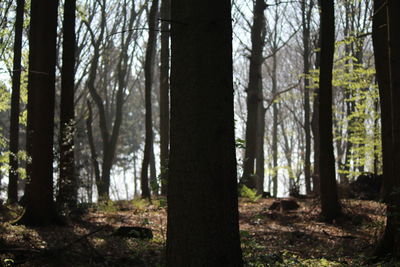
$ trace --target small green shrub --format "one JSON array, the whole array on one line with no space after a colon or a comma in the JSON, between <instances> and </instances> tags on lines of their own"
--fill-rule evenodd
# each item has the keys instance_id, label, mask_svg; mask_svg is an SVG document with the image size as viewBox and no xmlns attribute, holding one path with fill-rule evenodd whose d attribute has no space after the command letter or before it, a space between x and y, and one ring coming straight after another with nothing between
<instances>
[{"instance_id":1,"label":"small green shrub","mask_svg":"<svg viewBox=\"0 0 400 267\"><path fill-rule=\"evenodd\" d=\"M242 185L239 191L239 195L244 198L246 198L252 202L255 202L261 198L261 195L257 195L257 194L256 190L251 189L244 185Z\"/></svg>"}]
</instances>

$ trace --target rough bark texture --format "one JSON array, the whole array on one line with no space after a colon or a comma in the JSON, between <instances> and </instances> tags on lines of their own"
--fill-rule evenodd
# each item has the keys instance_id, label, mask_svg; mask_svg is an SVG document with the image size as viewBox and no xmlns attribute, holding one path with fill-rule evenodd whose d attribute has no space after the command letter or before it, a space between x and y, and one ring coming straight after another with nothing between
<instances>
[{"instance_id":1,"label":"rough bark texture","mask_svg":"<svg viewBox=\"0 0 400 267\"><path fill-rule=\"evenodd\" d=\"M60 167L59 192L57 198L58 204L62 207L66 206L70 210L74 209L77 204L77 183L75 175L74 152L74 135L75 129L74 102L75 51L75 22L76 0L66 0L64 6L63 37L63 58L61 86L60 115L60 138L59 142L60 152Z\"/></svg>"},{"instance_id":2,"label":"rough bark texture","mask_svg":"<svg viewBox=\"0 0 400 267\"><path fill-rule=\"evenodd\" d=\"M321 216L327 221L331 221L336 218L341 214L341 207L338 198L335 171L335 163L333 147L332 118L332 75L335 37L334 14L334 0L320 0L321 12L321 44L320 67L320 72L319 113L319 129L320 151L320 186L321 208Z\"/></svg>"},{"instance_id":3,"label":"rough bark texture","mask_svg":"<svg viewBox=\"0 0 400 267\"><path fill-rule=\"evenodd\" d=\"M170 35L169 31L170 29L169 25L170 13L170 0L161 0L161 53L160 58L161 62L160 71L160 147L161 179L161 194L165 196L167 192L168 170L169 144L169 68L170 52L169 43Z\"/></svg>"},{"instance_id":4,"label":"rough bark texture","mask_svg":"<svg viewBox=\"0 0 400 267\"><path fill-rule=\"evenodd\" d=\"M376 254L381 257L390 254L396 258L400 258L400 168L399 164L393 164L400 160L400 108L398 102L400 98L400 53L399 49L400 45L400 19L399 15L400 11L400 2L395 0L383 1L375 0L375 10L373 34L376 57L380 57L376 63L379 86L380 86L381 100L382 105L391 104L391 147L383 140L384 180L384 188L385 198L387 205L387 220L384 234L377 248ZM384 106L382 106L382 122L383 138L390 137L390 134L385 132L390 126L388 122L384 119L385 114L389 110ZM387 162L390 166L384 166ZM385 171L389 171L388 175ZM387 35L385 39L385 32Z\"/></svg>"},{"instance_id":5,"label":"rough bark texture","mask_svg":"<svg viewBox=\"0 0 400 267\"><path fill-rule=\"evenodd\" d=\"M239 235L234 126L232 68L232 50L231 5L229 0L214 1L208 0L187 1L183 0L172 0L171 5L172 36L171 89L171 139L168 193L167 266L181 267L186 266L243 266Z\"/></svg>"},{"instance_id":6,"label":"rough bark texture","mask_svg":"<svg viewBox=\"0 0 400 267\"><path fill-rule=\"evenodd\" d=\"M8 196L8 202L12 204L18 202L18 161L19 139L19 126L20 104L20 95L21 73L21 57L23 29L25 0L18 0L17 2L15 26L14 45L14 50L12 84L11 106L10 123L10 153L9 160L10 168L9 173Z\"/></svg>"},{"instance_id":7,"label":"rough bark texture","mask_svg":"<svg viewBox=\"0 0 400 267\"><path fill-rule=\"evenodd\" d=\"M388 37L387 25L387 14L385 6L385 0L374 0L373 32L372 33L375 61L376 73L379 89L380 100L381 120L382 142L383 178L388 178L393 176L392 155L392 125L391 119L392 117L391 98L389 70ZM386 200L391 187L390 179L383 179L383 195L385 200Z\"/></svg>"},{"instance_id":8,"label":"rough bark texture","mask_svg":"<svg viewBox=\"0 0 400 267\"><path fill-rule=\"evenodd\" d=\"M253 189L257 188L259 178L255 174L255 162L257 150L262 148L257 148L257 145L261 145L257 141L257 136L259 124L259 115L261 115L260 108L262 108L263 95L262 92L262 71L263 53L265 25L265 20L264 11L266 6L263 0L256 0L253 9L253 24L251 30L251 41L252 45L251 50L249 72L249 81L247 91L247 110L246 133L246 146L242 182L246 186Z\"/></svg>"},{"instance_id":9,"label":"rough bark texture","mask_svg":"<svg viewBox=\"0 0 400 267\"><path fill-rule=\"evenodd\" d=\"M152 109L152 90L154 71L154 60L156 44L157 33L156 28L156 18L158 7L158 0L153 0L148 19L149 23L149 34L146 51L144 71L145 75L145 137L144 154L142 163L141 176L141 182L142 198L150 198L149 181L148 175L151 157L151 155L153 148L153 132Z\"/></svg>"},{"instance_id":10,"label":"rough bark texture","mask_svg":"<svg viewBox=\"0 0 400 267\"><path fill-rule=\"evenodd\" d=\"M28 109L27 142L27 151L28 155L31 159L28 163L27 169L28 181L26 190L27 204L25 212L17 222L22 224L34 226L40 226L53 224L59 222L55 207L53 196L53 144L54 122L55 82L56 48L57 16L58 1L34 0L31 3L31 8L30 43L28 87Z\"/></svg>"}]
</instances>

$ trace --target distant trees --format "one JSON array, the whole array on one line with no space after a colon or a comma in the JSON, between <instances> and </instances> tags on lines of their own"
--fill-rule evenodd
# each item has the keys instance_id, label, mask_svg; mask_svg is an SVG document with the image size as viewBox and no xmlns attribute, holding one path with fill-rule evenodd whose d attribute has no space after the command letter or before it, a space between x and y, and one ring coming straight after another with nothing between
<instances>
[{"instance_id":1,"label":"distant trees","mask_svg":"<svg viewBox=\"0 0 400 267\"><path fill-rule=\"evenodd\" d=\"M26 191L26 210L18 222L27 225L40 226L58 223L59 219L57 214L53 196L53 144L54 122L55 85L56 48L57 26L58 1L32 0L31 5L30 40L28 91L28 114L27 137L27 153L29 158L27 169L28 181Z\"/></svg>"},{"instance_id":2,"label":"distant trees","mask_svg":"<svg viewBox=\"0 0 400 267\"><path fill-rule=\"evenodd\" d=\"M330 221L338 217L341 213L341 208L338 198L336 182L335 161L334 157L333 144L332 121L332 75L335 40L334 7L334 0L320 0L321 16L321 28L320 32L321 40L320 68L319 87L319 130L320 154L319 164L321 207L321 214L325 220Z\"/></svg>"},{"instance_id":3,"label":"distant trees","mask_svg":"<svg viewBox=\"0 0 400 267\"><path fill-rule=\"evenodd\" d=\"M108 200L110 195L111 172L116 155L118 141L120 136L120 131L124 116L123 107L126 102L130 92L136 84L130 72L132 61L132 55L129 54L129 50L137 46L137 40L138 36L137 31L129 30L133 28L137 25L139 17L143 11L143 6L136 7L135 3L126 1L118 2L116 6L112 6L106 0L96 3L93 13L97 13L96 8L100 9L98 20L89 19L84 21L88 31L93 51L90 60L89 66L89 71L86 82L86 86L97 109L96 115L98 115L97 120L93 115L92 120L97 122L100 133L101 147L99 150L96 146L96 141L88 135L91 151L92 162L96 163L101 166L95 166L96 172L96 182L99 198L104 200ZM108 23L110 19L107 15L108 10L116 8L124 15L113 19L110 27ZM92 127L92 121L87 121L87 127ZM117 42L121 49L117 49L115 42ZM118 41L110 38L116 36ZM87 133L93 131L88 129ZM95 22L99 25L94 26ZM100 161L97 157L101 157Z\"/></svg>"},{"instance_id":4,"label":"distant trees","mask_svg":"<svg viewBox=\"0 0 400 267\"><path fill-rule=\"evenodd\" d=\"M218 1L204 0L191 1L179 0L171 0L171 41L172 47L171 60L171 138L168 192L167 266L243 266L239 237L237 191L233 108L232 59L231 5L229 0Z\"/></svg>"}]
</instances>

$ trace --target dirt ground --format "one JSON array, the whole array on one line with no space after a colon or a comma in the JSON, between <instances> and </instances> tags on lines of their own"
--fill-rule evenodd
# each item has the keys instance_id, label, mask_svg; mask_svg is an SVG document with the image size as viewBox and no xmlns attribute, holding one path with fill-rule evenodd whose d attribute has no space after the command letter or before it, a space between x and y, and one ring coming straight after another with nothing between
<instances>
[{"instance_id":1,"label":"dirt ground","mask_svg":"<svg viewBox=\"0 0 400 267\"><path fill-rule=\"evenodd\" d=\"M5 221L17 217L19 211L3 207L0 214L0 256L3 266L163 266L163 258L166 239L166 216L165 199L155 200L151 205L145 201L140 200L113 202L98 206L89 206L81 219L70 223L67 227L55 227L27 228L23 226L15 226ZM268 209L275 199L259 199L254 201L240 199L240 226L245 266L396 266L394 262L389 265L367 264L368 257L383 230L385 209L379 202L356 200L342 200L344 216L331 224L326 224L319 219L318 199L295 199L300 206L297 210L287 211L272 211ZM139 226L151 228L155 237L151 240L141 240L111 235L119 226Z\"/></svg>"}]
</instances>

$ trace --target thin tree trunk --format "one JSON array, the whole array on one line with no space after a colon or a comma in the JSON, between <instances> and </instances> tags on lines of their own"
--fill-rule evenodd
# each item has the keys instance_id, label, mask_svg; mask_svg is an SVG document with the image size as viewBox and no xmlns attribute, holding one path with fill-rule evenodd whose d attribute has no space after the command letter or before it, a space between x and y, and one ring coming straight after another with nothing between
<instances>
[{"instance_id":1,"label":"thin tree trunk","mask_svg":"<svg viewBox=\"0 0 400 267\"><path fill-rule=\"evenodd\" d=\"M313 106L313 114L311 124L312 129L313 133L313 137L314 159L314 166L312 178L313 185L312 190L314 194L319 194L320 186L320 176L319 172L320 166L319 162L320 156L320 151L319 128L319 95L320 89L316 88L314 91ZM315 65L315 69L319 69L320 56L320 52L318 50L316 53ZM315 47L320 48L320 37L316 42Z\"/></svg>"},{"instance_id":2,"label":"thin tree trunk","mask_svg":"<svg viewBox=\"0 0 400 267\"><path fill-rule=\"evenodd\" d=\"M159 185L157 179L156 166L155 159L154 150L153 148L151 152L150 165L150 180L151 190L153 195L158 196L159 194Z\"/></svg>"},{"instance_id":3,"label":"thin tree trunk","mask_svg":"<svg viewBox=\"0 0 400 267\"><path fill-rule=\"evenodd\" d=\"M156 19L158 8L158 0L153 0L152 3L148 19L149 27L150 30L147 45L145 59L145 64L144 68L145 76L145 140L144 153L141 172L141 180L142 198L150 198L149 180L148 173L148 169L150 165L151 156L151 152L153 149L153 132L152 109L152 100L151 102L152 94L152 90L154 71L154 63L156 44L157 33L156 29L157 25L156 23Z\"/></svg>"},{"instance_id":4,"label":"thin tree trunk","mask_svg":"<svg viewBox=\"0 0 400 267\"><path fill-rule=\"evenodd\" d=\"M137 170L137 165L136 167L137 162L137 158L136 153L134 153L133 160L133 167L134 189L134 197L135 199L138 195L138 185L137 181L138 183Z\"/></svg>"},{"instance_id":5,"label":"thin tree trunk","mask_svg":"<svg viewBox=\"0 0 400 267\"><path fill-rule=\"evenodd\" d=\"M310 114L310 105L309 84L310 64L309 60L310 54L310 35L311 13L313 5L313 1L310 1L308 8L307 6L307 0L302 0L301 4L302 6L302 16L303 38L303 72L305 76L304 79L304 114L305 148L304 170L306 190L306 194L311 194L311 160L310 162L311 154L311 137Z\"/></svg>"},{"instance_id":6,"label":"thin tree trunk","mask_svg":"<svg viewBox=\"0 0 400 267\"><path fill-rule=\"evenodd\" d=\"M273 115L272 136L272 150L273 164L272 168L273 168L272 182L273 186L272 195L273 197L277 197L278 189L278 112L277 103L273 103L272 106ZM273 55L272 60L272 94L274 97L277 93L277 51L272 51Z\"/></svg>"},{"instance_id":7,"label":"thin tree trunk","mask_svg":"<svg viewBox=\"0 0 400 267\"><path fill-rule=\"evenodd\" d=\"M256 159L256 175L258 179L257 182L256 186L257 192L258 194L262 195L264 191L264 174L265 170L264 165L265 161L264 152L264 146L265 124L265 116L266 110L261 103L258 108L258 115L257 132L257 136Z\"/></svg>"},{"instance_id":8,"label":"thin tree trunk","mask_svg":"<svg viewBox=\"0 0 400 267\"><path fill-rule=\"evenodd\" d=\"M94 141L92 128L93 114L90 102L88 101L87 100L88 112L88 118L86 119L86 123L87 133L89 145L91 156L91 160L95 177L97 188L99 188L101 181L101 177L97 153L96 151L96 147Z\"/></svg>"},{"instance_id":9,"label":"thin tree trunk","mask_svg":"<svg viewBox=\"0 0 400 267\"><path fill-rule=\"evenodd\" d=\"M75 125L74 106L74 87L75 65L75 22L76 0L66 0L64 6L63 39L63 61L61 87L60 120L60 138L59 142L60 152L60 168L59 191L57 201L60 206L67 206L69 210L76 208L77 202L77 183L75 175L74 142Z\"/></svg>"},{"instance_id":10,"label":"thin tree trunk","mask_svg":"<svg viewBox=\"0 0 400 267\"><path fill-rule=\"evenodd\" d=\"M320 115L319 125L320 155L320 178L321 214L326 221L331 221L337 218L341 213L341 207L338 198L336 181L335 164L333 145L332 120L332 77L335 35L334 12L334 0L320 0L321 12L321 47L320 70L319 117Z\"/></svg>"},{"instance_id":11,"label":"thin tree trunk","mask_svg":"<svg viewBox=\"0 0 400 267\"><path fill-rule=\"evenodd\" d=\"M21 71L22 67L21 62L22 40L23 32L24 12L25 0L17 0L17 4L15 22L14 49L12 84L11 106L10 123L10 144L9 142L10 150L9 160L10 164L8 191L8 201L11 205L18 201L18 169L19 131L20 100Z\"/></svg>"},{"instance_id":12,"label":"thin tree trunk","mask_svg":"<svg viewBox=\"0 0 400 267\"><path fill-rule=\"evenodd\" d=\"M169 32L170 6L170 0L161 0L161 53L160 58L161 62L160 71L160 160L161 168L160 166L161 178L161 195L165 196L167 192L168 170L169 144L169 65L170 55L169 42L170 36Z\"/></svg>"}]
</instances>

